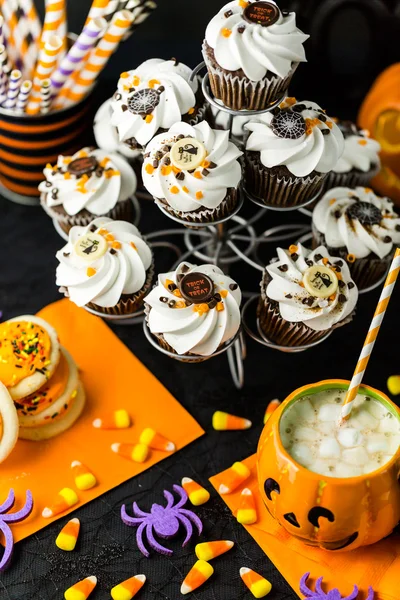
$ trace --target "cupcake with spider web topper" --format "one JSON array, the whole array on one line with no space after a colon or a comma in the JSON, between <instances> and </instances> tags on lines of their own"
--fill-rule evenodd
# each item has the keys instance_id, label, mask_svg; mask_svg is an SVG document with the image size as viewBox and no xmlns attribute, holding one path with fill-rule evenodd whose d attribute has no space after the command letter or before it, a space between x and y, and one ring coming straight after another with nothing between
<instances>
[{"instance_id":1,"label":"cupcake with spider web topper","mask_svg":"<svg viewBox=\"0 0 400 600\"><path fill-rule=\"evenodd\" d=\"M216 265L206 264L198 266L183 261L175 271L159 275L157 284L148 295L145 300L146 321L150 331L162 348L180 356L198 357L198 362L206 360L236 336L241 322L240 308L241 292L237 283L227 276Z\"/></svg>"},{"instance_id":2,"label":"cupcake with spider web topper","mask_svg":"<svg viewBox=\"0 0 400 600\"><path fill-rule=\"evenodd\" d=\"M111 124L116 127L120 142L125 144L131 149L142 149L156 135L167 130L176 122L181 120L193 125L205 118L208 108L201 91L198 76L191 80L191 69L175 59L165 61L161 59L149 59L133 70L122 73L119 80L117 90L113 96Z\"/></svg>"},{"instance_id":3,"label":"cupcake with spider web topper","mask_svg":"<svg viewBox=\"0 0 400 600\"><path fill-rule=\"evenodd\" d=\"M144 297L150 289L154 274L154 266L152 252L138 230L133 224L123 221L116 221L106 218L98 218L86 227L75 226L70 230L68 243L56 254L59 264L56 271L56 282L60 289L72 302L81 307L86 306L103 314L114 315L132 314L142 306Z\"/></svg>"},{"instance_id":4,"label":"cupcake with spider web topper","mask_svg":"<svg viewBox=\"0 0 400 600\"><path fill-rule=\"evenodd\" d=\"M261 292L257 312L260 329L270 341L282 346L293 347L313 344L325 337L330 331L351 321L353 316L358 297L357 287L352 279L348 265L338 257L332 256L325 247L321 246L312 251L299 244L290 246L288 250L277 248L277 258L273 259L266 268L261 282Z\"/></svg>"},{"instance_id":5,"label":"cupcake with spider web topper","mask_svg":"<svg viewBox=\"0 0 400 600\"><path fill-rule=\"evenodd\" d=\"M212 129L205 120L194 126L181 122L174 124L169 131L155 137L146 148L142 173L144 186L154 198L156 203L170 214L188 223L209 223L222 219L234 211L238 203L239 194L238 189L242 173L239 157L243 154L229 139L229 131Z\"/></svg>"},{"instance_id":6,"label":"cupcake with spider web topper","mask_svg":"<svg viewBox=\"0 0 400 600\"><path fill-rule=\"evenodd\" d=\"M283 208L306 204L322 190L325 178L336 164L343 151L344 145L343 135L337 125L316 103L307 101L298 102L295 98L286 98L276 109L252 120L243 127L250 132L245 145L245 183L247 191L265 205Z\"/></svg>"},{"instance_id":7,"label":"cupcake with spider web topper","mask_svg":"<svg viewBox=\"0 0 400 600\"><path fill-rule=\"evenodd\" d=\"M110 218L132 221L134 217L132 199L137 187L137 178L132 168L122 156L102 150L86 147L71 156L59 156L55 166L48 164L44 170L45 179L39 186L41 205L49 216L56 221L67 234L72 226L87 226L95 217L102 216Z\"/></svg>"},{"instance_id":8,"label":"cupcake with spider web topper","mask_svg":"<svg viewBox=\"0 0 400 600\"><path fill-rule=\"evenodd\" d=\"M371 188L358 187L354 188L342 187L337 187L328 191L314 208L312 221L314 245L324 244L330 252L345 260L349 267L353 278L361 291L379 282L384 276L391 262L396 248L400 243L400 217L394 210L393 203L387 197L378 197Z\"/></svg>"}]
</instances>

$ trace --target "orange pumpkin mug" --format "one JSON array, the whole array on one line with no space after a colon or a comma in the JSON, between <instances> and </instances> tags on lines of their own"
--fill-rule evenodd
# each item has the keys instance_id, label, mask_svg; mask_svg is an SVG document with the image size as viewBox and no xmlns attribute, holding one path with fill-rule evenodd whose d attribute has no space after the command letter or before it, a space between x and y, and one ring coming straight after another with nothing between
<instances>
[{"instance_id":1,"label":"orange pumpkin mug","mask_svg":"<svg viewBox=\"0 0 400 600\"><path fill-rule=\"evenodd\" d=\"M260 437L257 453L258 484L263 501L269 512L287 532L309 545L329 550L352 550L361 546L372 544L389 535L400 520L400 485L398 479L400 467L400 449L379 469L359 476L342 478L322 475L311 471L301 465L285 450L280 437L280 421L284 412L301 398L331 389L346 390L350 381L335 379L330 379L298 388L276 409L267 422ZM363 384L359 393L378 401L396 418L400 421L400 410L385 394Z\"/></svg>"}]
</instances>

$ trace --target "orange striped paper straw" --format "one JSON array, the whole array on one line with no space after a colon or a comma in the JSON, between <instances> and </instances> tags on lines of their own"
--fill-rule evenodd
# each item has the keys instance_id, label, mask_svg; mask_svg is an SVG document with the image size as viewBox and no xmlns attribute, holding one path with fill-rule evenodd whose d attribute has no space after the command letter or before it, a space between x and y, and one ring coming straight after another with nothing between
<instances>
[{"instance_id":1,"label":"orange striped paper straw","mask_svg":"<svg viewBox=\"0 0 400 600\"><path fill-rule=\"evenodd\" d=\"M93 86L95 80L99 74L104 68L112 54L116 51L124 35L131 25L134 18L131 12L124 10L116 13L113 17L104 35L99 41L97 46L91 50L87 61L83 69L73 83L67 97L66 105L77 103L85 97Z\"/></svg>"},{"instance_id":2,"label":"orange striped paper straw","mask_svg":"<svg viewBox=\"0 0 400 600\"><path fill-rule=\"evenodd\" d=\"M93 2L90 9L86 20L85 25L87 25L90 20L104 16L106 12L106 10L110 0L93 0Z\"/></svg>"},{"instance_id":3,"label":"orange striped paper straw","mask_svg":"<svg viewBox=\"0 0 400 600\"><path fill-rule=\"evenodd\" d=\"M40 111L41 93L43 80L49 78L53 72L57 64L58 57L62 48L62 41L60 37L52 34L45 43L44 47L40 51L35 73L34 76L31 94L26 111L29 114L35 114Z\"/></svg>"},{"instance_id":4,"label":"orange striped paper straw","mask_svg":"<svg viewBox=\"0 0 400 600\"><path fill-rule=\"evenodd\" d=\"M392 262L372 321L367 335L355 370L345 398L341 413L341 422L347 420L351 414L352 408L360 386L377 337L395 284L400 270L400 248L397 248Z\"/></svg>"},{"instance_id":5,"label":"orange striped paper straw","mask_svg":"<svg viewBox=\"0 0 400 600\"><path fill-rule=\"evenodd\" d=\"M52 35L58 35L62 40L64 49L66 46L66 13L65 0L45 0L45 15L41 38L40 47L44 46L46 40Z\"/></svg>"}]
</instances>

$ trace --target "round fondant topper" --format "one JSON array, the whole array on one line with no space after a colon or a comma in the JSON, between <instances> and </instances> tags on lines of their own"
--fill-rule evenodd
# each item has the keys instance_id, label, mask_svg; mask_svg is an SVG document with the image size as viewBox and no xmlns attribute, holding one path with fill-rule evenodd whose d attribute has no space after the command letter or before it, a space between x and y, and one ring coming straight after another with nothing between
<instances>
[{"instance_id":1,"label":"round fondant topper","mask_svg":"<svg viewBox=\"0 0 400 600\"><path fill-rule=\"evenodd\" d=\"M205 147L201 142L194 138L184 138L177 141L172 147L170 151L170 156L172 164L176 167L182 170L193 170L200 166L206 158L207 152Z\"/></svg>"},{"instance_id":2,"label":"round fondant topper","mask_svg":"<svg viewBox=\"0 0 400 600\"><path fill-rule=\"evenodd\" d=\"M94 233L88 233L78 238L79 239L75 242L74 249L76 254L88 262L92 262L102 257L106 252L108 248L108 245L105 239L101 235Z\"/></svg>"},{"instance_id":3,"label":"round fondant topper","mask_svg":"<svg viewBox=\"0 0 400 600\"><path fill-rule=\"evenodd\" d=\"M78 158L70 162L68 166L68 171L72 174L79 177L85 174L90 174L98 168L98 162L95 157L91 156L84 157Z\"/></svg>"},{"instance_id":4,"label":"round fondant topper","mask_svg":"<svg viewBox=\"0 0 400 600\"><path fill-rule=\"evenodd\" d=\"M160 101L160 94L155 90L151 88L145 88L135 92L132 96L130 96L127 103L129 111L134 114L150 114L156 107Z\"/></svg>"},{"instance_id":5,"label":"round fondant topper","mask_svg":"<svg viewBox=\"0 0 400 600\"><path fill-rule=\"evenodd\" d=\"M336 292L338 285L338 279L334 271L327 267L322 265L313 265L304 272L303 279L304 288L312 295L318 298L327 298Z\"/></svg>"},{"instance_id":6,"label":"round fondant topper","mask_svg":"<svg viewBox=\"0 0 400 600\"><path fill-rule=\"evenodd\" d=\"M205 303L212 297L214 288L212 280L205 274L198 272L190 272L182 278L179 284L180 291L183 298L193 303Z\"/></svg>"},{"instance_id":7,"label":"round fondant topper","mask_svg":"<svg viewBox=\"0 0 400 600\"><path fill-rule=\"evenodd\" d=\"M363 225L371 226L375 225L379 225L382 219L382 215L380 209L373 204L368 202L358 201L349 206L346 212L347 216L352 219L357 220Z\"/></svg>"},{"instance_id":8,"label":"round fondant topper","mask_svg":"<svg viewBox=\"0 0 400 600\"><path fill-rule=\"evenodd\" d=\"M258 1L249 3L243 12L243 17L246 21L250 23L257 24L267 27L275 23L278 19L280 15L279 9L276 5L266 1Z\"/></svg>"},{"instance_id":9,"label":"round fondant topper","mask_svg":"<svg viewBox=\"0 0 400 600\"><path fill-rule=\"evenodd\" d=\"M281 138L298 139L304 135L306 130L306 124L304 119L300 113L289 110L280 110L273 118L271 121L271 127L276 136Z\"/></svg>"}]
</instances>

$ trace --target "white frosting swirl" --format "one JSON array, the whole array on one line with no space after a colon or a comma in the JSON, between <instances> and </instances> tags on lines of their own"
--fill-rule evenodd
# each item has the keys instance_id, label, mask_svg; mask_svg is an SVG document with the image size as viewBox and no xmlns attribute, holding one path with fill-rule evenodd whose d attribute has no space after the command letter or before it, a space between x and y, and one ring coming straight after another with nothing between
<instances>
[{"instance_id":1,"label":"white frosting swirl","mask_svg":"<svg viewBox=\"0 0 400 600\"><path fill-rule=\"evenodd\" d=\"M210 356L224 343L231 339L237 332L240 326L241 318L239 307L241 300L241 291L235 282L214 265L206 264L198 266L187 263L181 263L175 271L159 275L158 283L146 297L145 301L151 308L148 318L148 324L151 332L155 334L162 334L167 343L180 355L191 353L203 356ZM185 274L193 272L205 274L214 282L214 294L218 293L222 296L218 306L209 309L206 304L193 304L187 305L169 290L166 285L167 279L177 285L177 275L182 272L182 266L186 269ZM182 303L183 307L173 307L167 306L170 301ZM197 308L205 307L204 312ZM168 300L163 302L160 298Z\"/></svg>"},{"instance_id":2,"label":"white frosting swirl","mask_svg":"<svg viewBox=\"0 0 400 600\"><path fill-rule=\"evenodd\" d=\"M357 258L364 258L372 253L382 259L392 251L393 245L400 245L400 217L393 209L393 204L388 198L376 196L370 188L357 187L353 189L345 187L337 187L328 191L318 203L313 212L313 224L317 231L324 235L327 246L333 248L346 248L349 254L353 254Z\"/></svg>"},{"instance_id":3,"label":"white frosting swirl","mask_svg":"<svg viewBox=\"0 0 400 600\"><path fill-rule=\"evenodd\" d=\"M380 143L369 137L368 131L360 130L354 125L352 128L354 133L349 134L345 133L344 144L344 150L342 155L333 169L334 173L349 173L353 168L365 173L373 169L380 167L380 162L379 153L381 149Z\"/></svg>"},{"instance_id":4,"label":"white frosting swirl","mask_svg":"<svg viewBox=\"0 0 400 600\"><path fill-rule=\"evenodd\" d=\"M342 153L344 148L344 139L340 130L333 120L324 114L324 113L317 103L306 101L298 102L293 98L288 98L280 104L281 111L292 111L294 107L296 112L303 117L306 124L305 133L295 138L278 136L273 130L274 118L273 113L267 113L256 120L248 122L244 127L251 132L246 143L246 150L260 152L261 163L268 168L283 165L296 177L304 177L315 171L319 173L327 173L333 169ZM300 105L305 106L301 111L295 109Z\"/></svg>"},{"instance_id":5,"label":"white frosting swirl","mask_svg":"<svg viewBox=\"0 0 400 600\"><path fill-rule=\"evenodd\" d=\"M182 116L187 114L194 110L196 103L195 95L198 85L197 78L192 83L189 79L191 72L190 68L181 63L176 63L172 60L151 59L141 64L137 69L123 73L119 80L117 91L113 98L112 107L113 113L111 122L117 129L120 142L124 142L132 138L141 146L145 146L154 136L160 128L168 129L176 122L181 120ZM141 114L136 114L129 109L129 101L137 92L148 89L158 92L157 104L152 110L152 100L148 103L149 111L145 119Z\"/></svg>"},{"instance_id":6,"label":"white frosting swirl","mask_svg":"<svg viewBox=\"0 0 400 600\"><path fill-rule=\"evenodd\" d=\"M75 226L70 229L68 243L55 255L60 263L56 271L56 285L67 288L70 299L80 307L92 302L102 307L112 307L116 305L123 294L134 294L142 288L146 280L146 272L152 264L152 252L138 230L134 225L124 221L115 221L101 216L85 227ZM109 246L105 254L96 260L89 262L78 255L74 247L76 241L82 236L89 233L100 233L104 236L110 234L114 240L108 242Z\"/></svg>"},{"instance_id":7,"label":"white frosting swirl","mask_svg":"<svg viewBox=\"0 0 400 600\"><path fill-rule=\"evenodd\" d=\"M142 151L129 148L128 145L119 141L118 133L116 127L112 125L111 121L112 113L112 109L111 107L114 99L110 98L103 103L97 111L94 119L93 130L97 146L101 149L109 153L118 153L130 160L136 159L142 156Z\"/></svg>"},{"instance_id":8,"label":"white frosting swirl","mask_svg":"<svg viewBox=\"0 0 400 600\"><path fill-rule=\"evenodd\" d=\"M296 253L297 260L292 260L290 252L281 248L277 248L278 260L265 267L272 279L267 288L266 293L267 297L279 303L279 310L282 317L289 322L302 322L315 331L322 331L327 330L350 315L356 305L358 297L358 290L351 278L349 268L345 261L330 256L326 248L321 246L310 252L299 243ZM333 298L320 299L314 297L301 285L305 271L311 266L305 260L311 261L316 265L324 265L329 268L339 262L341 279L345 285L338 288ZM339 299L342 295L346 297L346 302ZM316 255L322 255L320 259L316 260ZM302 301L310 301L310 306ZM329 262L323 261L324 257ZM350 290L348 285L351 281ZM283 266L283 271L279 268Z\"/></svg>"},{"instance_id":9,"label":"white frosting swirl","mask_svg":"<svg viewBox=\"0 0 400 600\"><path fill-rule=\"evenodd\" d=\"M247 78L253 81L260 81L270 72L282 78L286 77L292 67L292 63L306 62L303 44L310 36L297 29L295 13L290 13L285 17L281 12L277 21L269 26L263 26L259 24L247 22L243 17L243 7L249 3L235 0L226 4L210 22L207 27L205 37L207 44L213 49L216 62L224 69L230 71L242 70Z\"/></svg>"},{"instance_id":10,"label":"white frosting swirl","mask_svg":"<svg viewBox=\"0 0 400 600\"><path fill-rule=\"evenodd\" d=\"M236 188L241 180L241 167L238 159L242 154L235 144L229 141L229 131L212 129L205 120L194 126L181 122L175 124L168 131L155 137L146 147L142 173L143 183L147 190L157 199L164 199L174 211L185 212L195 211L200 208L215 209L225 198L229 188ZM158 151L165 145L172 146L177 140L178 135L195 138L204 144L207 153L206 158L206 163L214 163L214 167L208 169L208 176L202 175L203 166L196 168L194 172L185 171L183 180L177 179L176 172L170 167L165 169L165 160L170 161L170 155L168 151L160 161L158 168L153 168L153 162Z\"/></svg>"},{"instance_id":11,"label":"white frosting swirl","mask_svg":"<svg viewBox=\"0 0 400 600\"><path fill-rule=\"evenodd\" d=\"M46 194L45 203L50 208L62 205L66 213L71 216L75 215L85 209L94 215L104 215L114 208L118 201L123 201L129 198L135 193L137 185L136 176L132 168L123 157L97 149L84 148L71 156L59 156L56 167L49 165L43 170L46 180L40 183L39 192ZM85 157L95 158L101 168L87 175L77 177L69 173L68 166L73 161Z\"/></svg>"}]
</instances>

